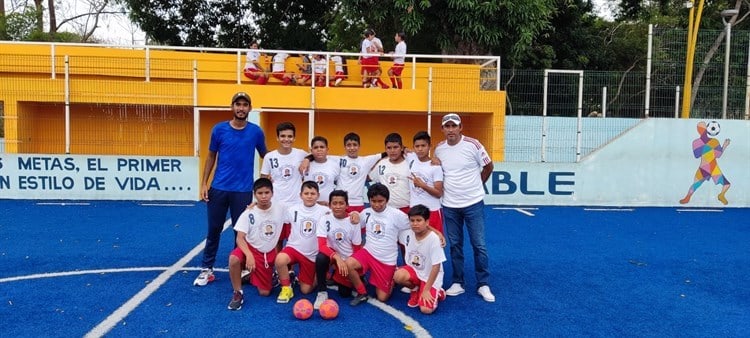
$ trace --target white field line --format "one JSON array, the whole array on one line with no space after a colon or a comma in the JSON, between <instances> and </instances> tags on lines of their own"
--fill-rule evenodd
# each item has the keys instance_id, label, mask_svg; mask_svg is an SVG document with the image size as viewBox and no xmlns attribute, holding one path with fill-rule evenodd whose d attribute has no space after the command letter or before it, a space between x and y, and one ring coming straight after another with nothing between
<instances>
[{"instance_id":1,"label":"white field line","mask_svg":"<svg viewBox=\"0 0 750 338\"><path fill-rule=\"evenodd\" d=\"M723 212L723 210L721 209L676 209L677 212Z\"/></svg>"},{"instance_id":2,"label":"white field line","mask_svg":"<svg viewBox=\"0 0 750 338\"><path fill-rule=\"evenodd\" d=\"M632 208L585 208L582 210L587 211L612 211L631 212L635 210Z\"/></svg>"},{"instance_id":3,"label":"white field line","mask_svg":"<svg viewBox=\"0 0 750 338\"><path fill-rule=\"evenodd\" d=\"M205 246L205 239L197 245L186 255L179 260L142 289L130 299L121 306L85 335L85 337L102 337L107 333L136 308L160 287L166 283L168 279L180 270L191 260L201 252ZM231 224L231 220L227 220L222 231L226 230Z\"/></svg>"},{"instance_id":4,"label":"white field line","mask_svg":"<svg viewBox=\"0 0 750 338\"><path fill-rule=\"evenodd\" d=\"M118 268L104 269L82 270L46 273L0 278L0 283L12 282L26 280L72 276L92 274L122 273L127 272L166 271L170 267L134 267L132 268ZM197 267L182 267L180 271L199 271L203 268ZM228 272L228 268L214 268L214 271L223 272Z\"/></svg>"},{"instance_id":5,"label":"white field line","mask_svg":"<svg viewBox=\"0 0 750 338\"><path fill-rule=\"evenodd\" d=\"M190 204L170 203L139 203L140 206L147 206L166 207L192 207L196 205L194 204Z\"/></svg>"},{"instance_id":6,"label":"white field line","mask_svg":"<svg viewBox=\"0 0 750 338\"><path fill-rule=\"evenodd\" d=\"M413 333L415 337L422 338L427 338L432 337L430 333L424 328L419 324L419 322L402 312L386 304L375 299L370 298L367 303L392 316L397 319L402 323Z\"/></svg>"},{"instance_id":7,"label":"white field line","mask_svg":"<svg viewBox=\"0 0 750 338\"><path fill-rule=\"evenodd\" d=\"M523 214L532 217L536 215L531 212L527 210L538 210L538 208L530 208L510 207L494 207L491 209L498 210L513 210Z\"/></svg>"},{"instance_id":8,"label":"white field line","mask_svg":"<svg viewBox=\"0 0 750 338\"><path fill-rule=\"evenodd\" d=\"M86 206L91 204L87 202L37 202L36 205L49 205L68 206L68 205L75 206Z\"/></svg>"}]
</instances>

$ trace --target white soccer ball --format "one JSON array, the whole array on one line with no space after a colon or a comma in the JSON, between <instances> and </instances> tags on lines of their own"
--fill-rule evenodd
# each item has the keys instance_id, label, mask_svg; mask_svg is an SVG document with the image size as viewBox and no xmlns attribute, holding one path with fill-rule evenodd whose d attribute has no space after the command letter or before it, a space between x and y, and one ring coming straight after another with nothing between
<instances>
[{"instance_id":1,"label":"white soccer ball","mask_svg":"<svg viewBox=\"0 0 750 338\"><path fill-rule=\"evenodd\" d=\"M716 121L710 121L706 126L707 134L712 137L717 136L720 132L720 124Z\"/></svg>"}]
</instances>

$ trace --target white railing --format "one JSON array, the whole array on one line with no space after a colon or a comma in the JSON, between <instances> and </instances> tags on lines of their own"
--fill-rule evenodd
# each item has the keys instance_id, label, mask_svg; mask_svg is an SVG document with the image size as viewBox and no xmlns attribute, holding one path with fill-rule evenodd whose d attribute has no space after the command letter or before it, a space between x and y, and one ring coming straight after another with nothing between
<instances>
[{"instance_id":1,"label":"white railing","mask_svg":"<svg viewBox=\"0 0 750 338\"><path fill-rule=\"evenodd\" d=\"M236 54L236 82L241 84L245 62L243 55L249 49L229 48L200 47L162 46L149 46L102 44L59 43L10 41L0 41L0 45L9 44L49 45L50 49L51 66L50 73L53 80L55 76L56 57L64 55L58 55L57 46L112 48L135 50L143 50L144 70L144 79L148 82L151 78L151 50L204 52L229 53ZM448 55L418 54L403 54L411 65L412 89L415 89L417 61L438 60L475 60L482 69L495 64L495 90L500 91L500 80L501 56ZM352 57L371 56L373 54L337 52L261 49L261 53L266 54L286 53L291 55L298 54L310 55L315 54L323 54L330 65L330 57L335 55ZM330 82L330 66L326 72L326 87ZM383 58L393 58L391 54L379 54ZM314 80L311 86L315 86Z\"/></svg>"}]
</instances>

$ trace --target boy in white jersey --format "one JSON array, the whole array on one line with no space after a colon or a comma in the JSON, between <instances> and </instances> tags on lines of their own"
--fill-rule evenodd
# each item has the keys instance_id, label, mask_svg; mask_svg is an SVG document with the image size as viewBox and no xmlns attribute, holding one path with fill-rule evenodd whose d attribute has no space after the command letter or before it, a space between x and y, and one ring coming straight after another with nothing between
<instances>
[{"instance_id":1,"label":"boy in white jersey","mask_svg":"<svg viewBox=\"0 0 750 338\"><path fill-rule=\"evenodd\" d=\"M329 206L332 213L324 215L320 222L317 231L319 253L316 258L316 273L318 293L314 305L314 309L319 309L322 302L328 299L326 280L331 267L334 267L333 279L338 286L340 296L345 297L351 296L352 286L348 278L348 267L344 261L361 248L361 236L359 224L352 224L347 211L348 203L348 196L346 191L340 190L333 190L329 196Z\"/></svg>"},{"instance_id":2,"label":"boy in white jersey","mask_svg":"<svg viewBox=\"0 0 750 338\"><path fill-rule=\"evenodd\" d=\"M346 260L350 280L358 294L350 303L353 307L368 300L366 288L360 276L370 271L369 283L376 287L376 298L384 303L390 298L393 285L393 275L396 269L396 263L398 251L397 242L399 232L410 229L409 219L406 214L388 205L390 194L388 188L380 183L374 183L368 190L367 195L371 206L365 209L360 215L360 225L366 228L367 240L362 249L356 252Z\"/></svg>"},{"instance_id":3,"label":"boy in white jersey","mask_svg":"<svg viewBox=\"0 0 750 338\"><path fill-rule=\"evenodd\" d=\"M338 156L328 156L328 143L327 139L321 136L315 136L311 141L311 154L313 158L303 177L307 181L313 181L317 183L319 188L320 194L318 201L319 204L326 206L328 205L328 200L327 196L333 191L340 174L339 161Z\"/></svg>"},{"instance_id":4,"label":"boy in white jersey","mask_svg":"<svg viewBox=\"0 0 750 338\"><path fill-rule=\"evenodd\" d=\"M316 86L321 87L325 86L326 76L326 72L328 67L328 63L322 54L315 54L313 57L312 64L314 75L314 81Z\"/></svg>"},{"instance_id":5,"label":"boy in white jersey","mask_svg":"<svg viewBox=\"0 0 750 338\"><path fill-rule=\"evenodd\" d=\"M408 212L410 204L410 188L411 182L409 179L411 175L410 169L408 163L404 158L402 137L397 133L392 133L387 135L384 141L386 150L387 158L380 160L370 174L370 177L375 181L386 185L390 193L389 206L399 209L406 214Z\"/></svg>"},{"instance_id":6,"label":"boy in white jersey","mask_svg":"<svg viewBox=\"0 0 750 338\"><path fill-rule=\"evenodd\" d=\"M361 212L364 208L364 189L368 174L377 162L385 156L385 153L363 156L359 156L360 142L360 137L357 133L350 132L344 136L344 144L346 155L339 158L340 170L339 180L337 185L338 189L348 192L349 202L348 212L355 211Z\"/></svg>"},{"instance_id":7,"label":"boy in white jersey","mask_svg":"<svg viewBox=\"0 0 750 338\"><path fill-rule=\"evenodd\" d=\"M250 48L247 53L246 59L246 63L243 71L245 76L252 80L255 80L257 84L265 85L268 80L268 75L265 69L261 64L261 54L259 50L259 46L257 42L254 41L250 43Z\"/></svg>"},{"instance_id":8,"label":"boy in white jersey","mask_svg":"<svg viewBox=\"0 0 750 338\"><path fill-rule=\"evenodd\" d=\"M331 80L331 86L339 86L344 79L346 79L346 75L345 64L342 56L338 55L334 55L329 58L333 63L335 72L333 77ZM340 48L336 48L334 52L341 52Z\"/></svg>"},{"instance_id":9,"label":"boy in white jersey","mask_svg":"<svg viewBox=\"0 0 750 338\"><path fill-rule=\"evenodd\" d=\"M248 208L240 215L234 228L236 234L236 246L229 256L229 273L232 286L234 291L232 299L228 306L229 310L237 310L241 309L243 302L242 280L241 275L243 268L250 272L250 283L256 287L261 296L269 296L272 288L272 276L275 258L277 254L276 247L279 242L283 228L285 211L285 205L278 203L272 203L273 189L271 181L266 178L260 178L255 181L253 187L255 200L253 209Z\"/></svg>"},{"instance_id":10,"label":"boy in white jersey","mask_svg":"<svg viewBox=\"0 0 750 338\"><path fill-rule=\"evenodd\" d=\"M443 175L442 168L438 165L433 165L430 158L431 136L425 131L418 131L413 138L413 148L414 152L408 153L406 157L411 171L410 200L410 206L423 205L430 209L429 225L443 234L442 216L440 200L443 194Z\"/></svg>"},{"instance_id":11,"label":"boy in white jersey","mask_svg":"<svg viewBox=\"0 0 750 338\"><path fill-rule=\"evenodd\" d=\"M292 74L286 72L285 64L286 60L289 56L287 53L282 52L275 54L272 60L272 76L277 79L282 81L282 85L289 85L293 78Z\"/></svg>"},{"instance_id":12,"label":"boy in white jersey","mask_svg":"<svg viewBox=\"0 0 750 338\"><path fill-rule=\"evenodd\" d=\"M412 230L402 231L399 236L399 242L405 246L405 259L406 265L398 268L393 277L394 283L411 289L411 294L407 304L410 307L419 307L422 313L431 314L437 309L438 300L445 300L445 293L442 288L442 282L444 273L442 264L446 259L439 237L428 227L430 215L430 211L426 206L418 204L412 207L409 212L409 218Z\"/></svg>"},{"instance_id":13,"label":"boy in white jersey","mask_svg":"<svg viewBox=\"0 0 750 338\"><path fill-rule=\"evenodd\" d=\"M388 70L388 74L390 78L392 84L392 88L397 89L402 89L403 87L401 76L402 72L404 68L405 59L404 55L405 55L407 51L407 47L405 41L405 33L400 32L395 35L394 39L397 44L395 48L395 51L390 54L393 56L393 66Z\"/></svg>"},{"instance_id":14,"label":"boy in white jersey","mask_svg":"<svg viewBox=\"0 0 750 338\"><path fill-rule=\"evenodd\" d=\"M293 205L300 202L299 193L302 183L302 176L299 171L300 164L307 154L304 150L292 147L296 136L296 127L290 122L283 122L278 124L276 128L278 148L264 155L261 171L260 170L261 177L270 178L273 183L275 192L274 197L274 201L280 201L287 205Z\"/></svg>"},{"instance_id":15,"label":"boy in white jersey","mask_svg":"<svg viewBox=\"0 0 750 338\"><path fill-rule=\"evenodd\" d=\"M302 202L288 208L286 218L290 221L289 236L286 245L276 257L275 264L280 280L281 290L276 303L288 303L294 295L291 285L289 273L290 265L299 264L299 271L300 291L304 294L312 293L315 281L315 259L318 253L317 228L323 215L331 211L327 208L316 203L319 193L317 184L311 181L307 181L302 184L301 195Z\"/></svg>"}]
</instances>

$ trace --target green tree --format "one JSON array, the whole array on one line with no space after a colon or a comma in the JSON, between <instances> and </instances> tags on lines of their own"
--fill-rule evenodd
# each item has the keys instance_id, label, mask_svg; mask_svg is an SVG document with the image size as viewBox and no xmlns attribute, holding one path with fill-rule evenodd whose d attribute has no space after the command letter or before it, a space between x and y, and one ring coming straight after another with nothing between
<instances>
[{"instance_id":1,"label":"green tree","mask_svg":"<svg viewBox=\"0 0 750 338\"><path fill-rule=\"evenodd\" d=\"M130 12L131 19L156 43L179 46L246 47L251 41L258 40L266 48L314 50L324 49L327 38L326 31L332 20L337 2L333 0L270 1L266 0L250 1L243 0L229 1L122 0Z\"/></svg>"}]
</instances>

